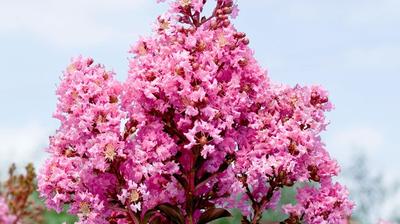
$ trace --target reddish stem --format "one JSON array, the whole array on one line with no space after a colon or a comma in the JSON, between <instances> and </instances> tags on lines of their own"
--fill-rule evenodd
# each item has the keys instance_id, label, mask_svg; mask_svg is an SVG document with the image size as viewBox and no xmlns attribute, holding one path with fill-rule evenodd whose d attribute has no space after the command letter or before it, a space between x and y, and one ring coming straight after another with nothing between
<instances>
[{"instance_id":1,"label":"reddish stem","mask_svg":"<svg viewBox=\"0 0 400 224\"><path fill-rule=\"evenodd\" d=\"M194 201L195 185L196 170L194 166L196 160L196 156L192 150L191 149L188 153L190 157L189 162L189 169L187 175L188 186L186 190L186 194L187 202L186 206L187 218L187 223L192 224L193 224L193 216L194 210L193 205Z\"/></svg>"}]
</instances>

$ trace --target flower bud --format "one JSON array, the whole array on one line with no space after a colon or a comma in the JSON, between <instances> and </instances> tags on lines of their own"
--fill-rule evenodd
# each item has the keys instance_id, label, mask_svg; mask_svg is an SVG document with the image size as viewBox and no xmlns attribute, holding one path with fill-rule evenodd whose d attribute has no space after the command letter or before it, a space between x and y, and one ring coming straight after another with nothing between
<instances>
[{"instance_id":1,"label":"flower bud","mask_svg":"<svg viewBox=\"0 0 400 224\"><path fill-rule=\"evenodd\" d=\"M200 66L199 63L195 62L192 63L192 68L194 71L198 70Z\"/></svg>"},{"instance_id":2,"label":"flower bud","mask_svg":"<svg viewBox=\"0 0 400 224\"><path fill-rule=\"evenodd\" d=\"M118 102L118 97L114 95L113 95L109 97L109 102L112 104L114 104Z\"/></svg>"},{"instance_id":3,"label":"flower bud","mask_svg":"<svg viewBox=\"0 0 400 224\"><path fill-rule=\"evenodd\" d=\"M233 38L240 39L241 39L245 37L246 35L246 34L242 32L238 32L233 35L235 37Z\"/></svg>"},{"instance_id":4,"label":"flower bud","mask_svg":"<svg viewBox=\"0 0 400 224\"><path fill-rule=\"evenodd\" d=\"M218 25L217 21L213 20L210 25L210 28L214 30L217 29Z\"/></svg>"},{"instance_id":5,"label":"flower bud","mask_svg":"<svg viewBox=\"0 0 400 224\"><path fill-rule=\"evenodd\" d=\"M223 13L226 14L231 14L232 12L232 8L228 7L224 7L226 8L223 8Z\"/></svg>"},{"instance_id":6,"label":"flower bud","mask_svg":"<svg viewBox=\"0 0 400 224\"><path fill-rule=\"evenodd\" d=\"M228 27L230 25L230 21L226 19L226 20L223 21L223 25L224 27Z\"/></svg>"},{"instance_id":7,"label":"flower bud","mask_svg":"<svg viewBox=\"0 0 400 224\"><path fill-rule=\"evenodd\" d=\"M93 64L94 60L91 58L90 57L87 61L87 66L91 66L89 65Z\"/></svg>"},{"instance_id":8,"label":"flower bud","mask_svg":"<svg viewBox=\"0 0 400 224\"><path fill-rule=\"evenodd\" d=\"M200 52L204 51L206 47L206 43L203 41L198 41L196 47L198 48L196 49L199 53Z\"/></svg>"},{"instance_id":9,"label":"flower bud","mask_svg":"<svg viewBox=\"0 0 400 224\"><path fill-rule=\"evenodd\" d=\"M228 7L232 7L233 5L233 1L231 0L230 1L226 1L225 6Z\"/></svg>"},{"instance_id":10,"label":"flower bud","mask_svg":"<svg viewBox=\"0 0 400 224\"><path fill-rule=\"evenodd\" d=\"M180 76L184 76L185 72L183 68L181 67L176 67L175 69L175 73Z\"/></svg>"},{"instance_id":11,"label":"flower bud","mask_svg":"<svg viewBox=\"0 0 400 224\"><path fill-rule=\"evenodd\" d=\"M241 67L243 67L247 65L248 64L248 60L244 58L243 58L239 60L238 63Z\"/></svg>"}]
</instances>

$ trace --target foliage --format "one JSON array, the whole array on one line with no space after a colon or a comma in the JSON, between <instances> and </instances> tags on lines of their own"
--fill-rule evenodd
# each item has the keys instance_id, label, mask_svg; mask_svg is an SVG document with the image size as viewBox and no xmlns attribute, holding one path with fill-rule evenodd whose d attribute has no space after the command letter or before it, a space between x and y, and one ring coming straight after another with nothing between
<instances>
[{"instance_id":1,"label":"foliage","mask_svg":"<svg viewBox=\"0 0 400 224\"><path fill-rule=\"evenodd\" d=\"M78 218L67 213L67 208L64 208L64 210L62 212L58 213L53 210L45 210L43 216L43 224L60 224L65 222L67 224L72 224L76 222ZM43 206L44 206L44 204L42 200L40 199L37 191L35 191L31 196L33 199L36 205Z\"/></svg>"},{"instance_id":2,"label":"foliage","mask_svg":"<svg viewBox=\"0 0 400 224\"><path fill-rule=\"evenodd\" d=\"M36 175L32 164L28 164L25 169L26 169L26 175L20 174L21 175L16 174L16 167L14 163L9 170L9 177L4 183L0 185L0 223L10 224L29 223L42 223L43 219L44 207L37 204L31 196L35 189L35 181Z\"/></svg>"},{"instance_id":3,"label":"foliage","mask_svg":"<svg viewBox=\"0 0 400 224\"><path fill-rule=\"evenodd\" d=\"M398 195L400 187L399 182L390 177L391 182L388 184L384 183L385 174L376 171L370 166L370 162L365 154L356 154L352 160L353 164L345 169L344 176L348 181L352 199L358 204L354 212L353 217L363 223L367 224L376 222L382 214L382 209L388 201L393 201L393 196ZM397 221L398 224L400 220L396 220L396 215L398 216L397 210L393 210L391 216L393 217L386 217Z\"/></svg>"}]
</instances>

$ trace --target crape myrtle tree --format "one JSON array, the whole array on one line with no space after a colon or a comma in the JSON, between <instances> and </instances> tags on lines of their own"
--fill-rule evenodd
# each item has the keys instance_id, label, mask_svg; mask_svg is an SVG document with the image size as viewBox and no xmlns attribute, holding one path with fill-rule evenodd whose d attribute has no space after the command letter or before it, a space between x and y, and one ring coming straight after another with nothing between
<instances>
[{"instance_id":1,"label":"crape myrtle tree","mask_svg":"<svg viewBox=\"0 0 400 224\"><path fill-rule=\"evenodd\" d=\"M171 223L204 224L221 217L230 216L228 209L237 208L243 213L242 223L259 223L265 210L277 209L281 188L303 182L315 182L312 186L299 189L297 195L297 204L283 206L288 218L281 223L345 223L353 207L346 189L331 179L339 173L339 166L329 155L321 141L320 133L328 125L323 114L332 108L326 92L318 86L304 87L298 85L294 87L272 83L255 59L245 34L237 31L231 23L231 18L236 17L239 10L232 0L217 0L214 10L208 15L202 10L207 0L179 0L170 2L171 7L167 13L157 18L153 35L139 40L132 48L127 81L123 83L117 81L113 72L87 58L79 57L74 59L65 71L57 91L58 101L55 116L62 124L50 141L48 151L51 155L39 174L39 190L50 208L60 211L68 204L70 214L77 214L81 223Z\"/></svg>"}]
</instances>

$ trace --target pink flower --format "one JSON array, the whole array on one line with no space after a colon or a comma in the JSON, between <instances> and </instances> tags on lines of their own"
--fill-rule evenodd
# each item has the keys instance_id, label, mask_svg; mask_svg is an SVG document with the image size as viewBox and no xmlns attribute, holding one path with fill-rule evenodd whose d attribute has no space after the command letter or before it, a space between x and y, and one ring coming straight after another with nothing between
<instances>
[{"instance_id":1,"label":"pink flower","mask_svg":"<svg viewBox=\"0 0 400 224\"><path fill-rule=\"evenodd\" d=\"M392 224L394 223L384 220L379 220L378 224Z\"/></svg>"},{"instance_id":2,"label":"pink flower","mask_svg":"<svg viewBox=\"0 0 400 224\"><path fill-rule=\"evenodd\" d=\"M195 11L200 12L202 11L203 4L203 0L191 0L191 2L192 6Z\"/></svg>"},{"instance_id":3,"label":"pink flower","mask_svg":"<svg viewBox=\"0 0 400 224\"><path fill-rule=\"evenodd\" d=\"M3 198L1 196L0 199L0 223L7 224L14 224L17 219L17 217L12 214L11 213L7 204Z\"/></svg>"},{"instance_id":4,"label":"pink flower","mask_svg":"<svg viewBox=\"0 0 400 224\"><path fill-rule=\"evenodd\" d=\"M334 223L347 223L347 219L351 214L354 204L348 200L348 191L337 183L335 184L329 182L323 183L319 189L311 187L306 187L298 190L297 197L297 205L286 205L284 208L284 212L294 218L298 218L303 217L306 222L311 224Z\"/></svg>"},{"instance_id":5,"label":"pink flower","mask_svg":"<svg viewBox=\"0 0 400 224\"><path fill-rule=\"evenodd\" d=\"M239 10L240 11L237 5L234 5L231 15L232 18L236 18L239 14Z\"/></svg>"}]
</instances>

